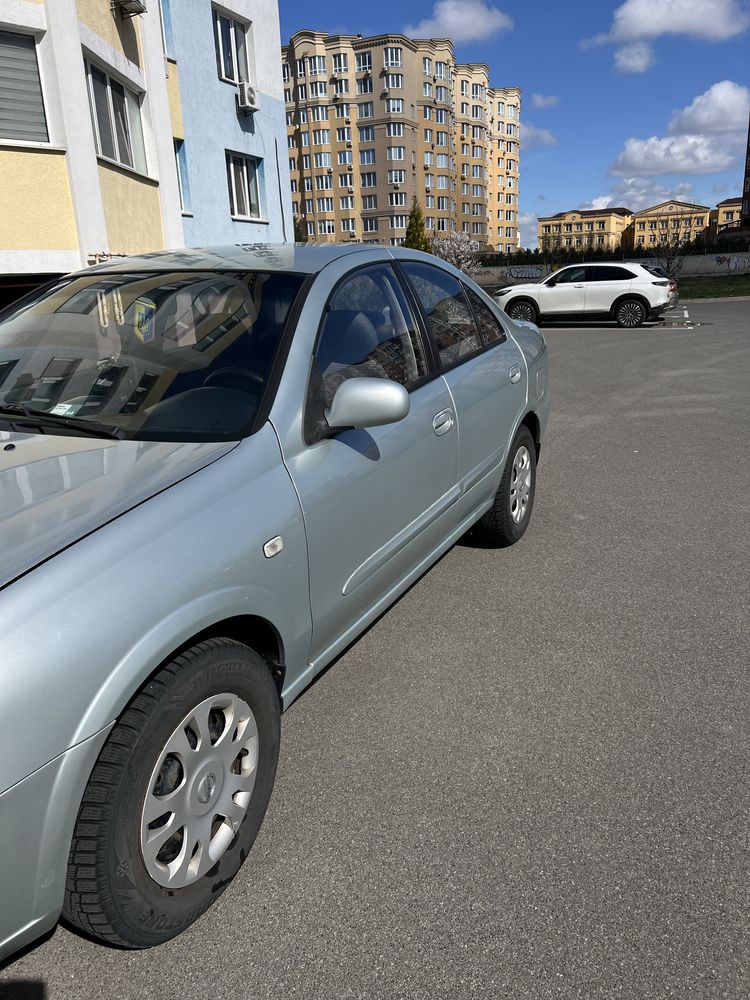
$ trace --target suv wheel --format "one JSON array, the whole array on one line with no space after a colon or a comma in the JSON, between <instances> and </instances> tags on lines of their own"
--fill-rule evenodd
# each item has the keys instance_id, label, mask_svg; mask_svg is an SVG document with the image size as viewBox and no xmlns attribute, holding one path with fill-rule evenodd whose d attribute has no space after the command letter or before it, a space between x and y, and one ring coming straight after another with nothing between
<instances>
[{"instance_id":1,"label":"suv wheel","mask_svg":"<svg viewBox=\"0 0 750 1000\"><path fill-rule=\"evenodd\" d=\"M641 301L637 299L625 299L617 305L615 312L615 317L616 321L620 327L631 328L638 327L645 321L647 314L646 309Z\"/></svg>"},{"instance_id":2,"label":"suv wheel","mask_svg":"<svg viewBox=\"0 0 750 1000\"><path fill-rule=\"evenodd\" d=\"M507 315L512 319L528 322L537 323L539 314L537 308L534 303L526 299L520 299L511 303L507 311Z\"/></svg>"},{"instance_id":3,"label":"suv wheel","mask_svg":"<svg viewBox=\"0 0 750 1000\"><path fill-rule=\"evenodd\" d=\"M279 752L280 710L276 686L266 662L249 648L222 637L205 641L187 650L156 673L137 694L110 733L92 773L81 804L70 850L64 908L65 917L87 933L120 947L141 948L159 944L187 928L218 898L241 866L256 837L270 799Z\"/></svg>"}]
</instances>

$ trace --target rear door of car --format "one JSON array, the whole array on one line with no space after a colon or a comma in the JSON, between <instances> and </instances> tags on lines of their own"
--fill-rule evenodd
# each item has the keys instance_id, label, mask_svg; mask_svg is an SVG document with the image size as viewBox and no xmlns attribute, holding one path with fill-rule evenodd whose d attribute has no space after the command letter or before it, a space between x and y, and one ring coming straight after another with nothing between
<instances>
[{"instance_id":1,"label":"rear door of car","mask_svg":"<svg viewBox=\"0 0 750 1000\"><path fill-rule=\"evenodd\" d=\"M575 265L563 269L552 277L553 285L549 278L539 286L539 304L540 310L544 315L567 314L580 314L585 312L588 282L586 266Z\"/></svg>"},{"instance_id":2,"label":"rear door of car","mask_svg":"<svg viewBox=\"0 0 750 1000\"><path fill-rule=\"evenodd\" d=\"M318 277L300 318L292 350L305 356L290 360L297 371L284 373L297 382L282 410L288 425L277 427L286 465L299 496L307 534L313 631L310 655L312 673L362 630L372 613L384 608L406 578L428 560L452 527L451 511L458 498L458 434L451 395L443 379L438 375L410 303L390 262L377 263L347 273L345 262L334 265L344 274L326 298L315 298L315 285L325 286L325 276ZM339 385L348 378L389 378L404 385L410 393L410 412L396 423L371 428L326 431L324 413ZM301 426L295 409L299 407L305 402ZM283 383L278 393L283 396L288 389ZM320 328L315 338L311 323Z\"/></svg>"},{"instance_id":3,"label":"rear door of car","mask_svg":"<svg viewBox=\"0 0 750 1000\"><path fill-rule=\"evenodd\" d=\"M587 265L586 314L605 314L609 313L614 302L622 295L630 291L634 273L624 266L609 264Z\"/></svg>"},{"instance_id":4,"label":"rear door of car","mask_svg":"<svg viewBox=\"0 0 750 1000\"><path fill-rule=\"evenodd\" d=\"M472 493L469 508L477 508L497 490L497 470L504 460L511 436L522 414L527 399L527 377L525 361L519 348L507 334L496 314L483 296L440 267L417 260L401 260L400 266L420 306L444 379L450 390L458 422L459 452L459 482L462 496Z\"/></svg>"}]
</instances>

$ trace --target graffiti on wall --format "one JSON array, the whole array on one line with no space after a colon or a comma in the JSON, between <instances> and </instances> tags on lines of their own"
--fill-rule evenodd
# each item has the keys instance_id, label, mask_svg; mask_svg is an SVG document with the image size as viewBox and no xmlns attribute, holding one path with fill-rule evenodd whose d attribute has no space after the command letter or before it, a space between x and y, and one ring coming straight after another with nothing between
<instances>
[{"instance_id":1,"label":"graffiti on wall","mask_svg":"<svg viewBox=\"0 0 750 1000\"><path fill-rule=\"evenodd\" d=\"M507 276L514 279L541 279L544 270L542 265L516 265L507 268Z\"/></svg>"},{"instance_id":2,"label":"graffiti on wall","mask_svg":"<svg viewBox=\"0 0 750 1000\"><path fill-rule=\"evenodd\" d=\"M745 270L750 268L750 255L746 254L733 254L729 255L717 255L715 258L716 264L721 267L725 266L727 271L736 271Z\"/></svg>"}]
</instances>

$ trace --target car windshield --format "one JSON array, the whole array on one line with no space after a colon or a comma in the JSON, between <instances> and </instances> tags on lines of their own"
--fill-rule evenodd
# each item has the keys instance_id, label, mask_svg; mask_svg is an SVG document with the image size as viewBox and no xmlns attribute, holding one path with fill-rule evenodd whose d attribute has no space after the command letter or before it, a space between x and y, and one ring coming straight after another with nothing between
<instances>
[{"instance_id":1,"label":"car windshield","mask_svg":"<svg viewBox=\"0 0 750 1000\"><path fill-rule=\"evenodd\" d=\"M233 273L208 271L163 273L101 273L67 278L38 296L7 311L0 322L0 430L19 425L25 431L63 424L68 431L96 432L97 424L119 437L146 440L193 441L237 440L249 433L265 392L290 310L305 278L286 272Z\"/></svg>"}]
</instances>

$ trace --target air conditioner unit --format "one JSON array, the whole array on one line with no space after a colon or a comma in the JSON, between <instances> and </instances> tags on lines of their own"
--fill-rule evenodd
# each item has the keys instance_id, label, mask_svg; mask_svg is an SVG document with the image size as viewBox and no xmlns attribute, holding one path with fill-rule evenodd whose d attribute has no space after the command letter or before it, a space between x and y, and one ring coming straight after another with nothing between
<instances>
[{"instance_id":1,"label":"air conditioner unit","mask_svg":"<svg viewBox=\"0 0 750 1000\"><path fill-rule=\"evenodd\" d=\"M352 143L351 141L347 141L346 143L346 147L348 148L352 148Z\"/></svg>"},{"instance_id":2,"label":"air conditioner unit","mask_svg":"<svg viewBox=\"0 0 750 1000\"><path fill-rule=\"evenodd\" d=\"M351 124L351 117L346 117L345 119L345 123L347 124Z\"/></svg>"},{"instance_id":3,"label":"air conditioner unit","mask_svg":"<svg viewBox=\"0 0 750 1000\"><path fill-rule=\"evenodd\" d=\"M331 174L333 173L333 169L331 167L327 168L327 174Z\"/></svg>"},{"instance_id":4,"label":"air conditioner unit","mask_svg":"<svg viewBox=\"0 0 750 1000\"><path fill-rule=\"evenodd\" d=\"M396 190L399 190L400 188L400 184L398 183L394 183L393 186Z\"/></svg>"},{"instance_id":5,"label":"air conditioner unit","mask_svg":"<svg viewBox=\"0 0 750 1000\"><path fill-rule=\"evenodd\" d=\"M331 76L331 80L337 80L338 78L338 73L336 72L332 72Z\"/></svg>"},{"instance_id":6,"label":"air conditioner unit","mask_svg":"<svg viewBox=\"0 0 750 1000\"><path fill-rule=\"evenodd\" d=\"M350 239L356 239L356 232L354 232L350 231L349 235Z\"/></svg>"},{"instance_id":7,"label":"air conditioner unit","mask_svg":"<svg viewBox=\"0 0 750 1000\"><path fill-rule=\"evenodd\" d=\"M247 82L242 81L238 84L237 91L237 100L238 108L246 112L255 112L259 110L259 101L255 89Z\"/></svg>"}]
</instances>

